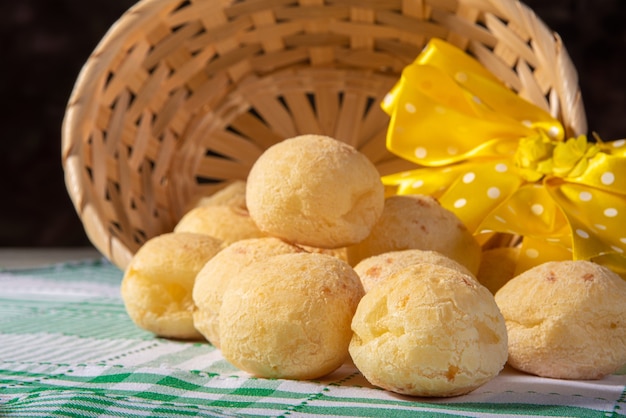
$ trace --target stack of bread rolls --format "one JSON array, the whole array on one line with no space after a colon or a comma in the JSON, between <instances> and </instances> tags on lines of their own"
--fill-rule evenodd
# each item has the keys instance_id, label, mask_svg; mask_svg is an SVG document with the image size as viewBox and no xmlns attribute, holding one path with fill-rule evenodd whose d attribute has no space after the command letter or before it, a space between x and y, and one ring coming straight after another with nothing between
<instances>
[{"instance_id":1,"label":"stack of bread rolls","mask_svg":"<svg viewBox=\"0 0 626 418\"><path fill-rule=\"evenodd\" d=\"M572 267L562 262L512 279L511 256L502 263L494 253L486 253L459 219L430 196L386 196L377 168L360 152L346 143L322 135L304 135L282 141L267 149L253 165L246 182L235 182L214 195L196 202L171 233L149 239L136 254L124 274L121 293L130 317L137 325L162 337L186 339L204 338L221 350L224 358L239 368L261 378L314 379L330 373L350 359L371 383L397 393L418 396L454 396L467 393L498 375L507 361L521 370L545 376L568 378L599 378L626 363L626 283L606 269L592 263ZM583 345L581 338L605 342L601 358L591 344ZM552 347L566 335L573 347ZM559 294L576 295L576 303L559 299ZM598 300L611 300L611 308L601 309ZM600 333L588 324L598 322L604 322ZM567 294L561 286L573 286ZM573 348L579 341L583 350Z\"/></svg>"}]
</instances>

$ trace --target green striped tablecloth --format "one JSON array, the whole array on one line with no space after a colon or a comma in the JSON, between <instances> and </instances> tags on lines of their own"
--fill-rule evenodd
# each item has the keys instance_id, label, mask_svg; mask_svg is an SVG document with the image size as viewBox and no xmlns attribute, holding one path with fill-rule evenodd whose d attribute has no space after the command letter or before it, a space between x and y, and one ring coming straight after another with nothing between
<instances>
[{"instance_id":1,"label":"green striped tablecloth","mask_svg":"<svg viewBox=\"0 0 626 418\"><path fill-rule=\"evenodd\" d=\"M77 263L68 263L38 269L0 272L0 416L164 416L256 417L365 416L373 417L434 416L546 416L611 417L626 416L626 374L616 374L599 381L567 381L537 378L506 369L495 379L468 395L445 399L423 399L404 397L372 387L352 366L347 365L320 381L290 381L257 379L237 370L222 358L220 352L207 343L192 343L160 339L135 327L127 315L119 295L122 271L104 261L96 260Z\"/></svg>"}]
</instances>

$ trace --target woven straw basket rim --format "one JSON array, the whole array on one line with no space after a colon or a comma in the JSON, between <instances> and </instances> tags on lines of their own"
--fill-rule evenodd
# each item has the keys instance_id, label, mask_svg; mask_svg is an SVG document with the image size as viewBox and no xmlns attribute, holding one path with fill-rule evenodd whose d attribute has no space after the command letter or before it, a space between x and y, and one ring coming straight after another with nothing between
<instances>
[{"instance_id":1,"label":"woven straw basket rim","mask_svg":"<svg viewBox=\"0 0 626 418\"><path fill-rule=\"evenodd\" d=\"M63 126L62 158L68 192L94 247L122 269L145 240L171 230L195 199L212 194L233 180L244 180L255 159L269 146L288 137L306 133L326 134L356 146L375 163L382 175L407 168L407 163L390 154L384 147L387 118L378 105L407 64L411 63L430 38L439 37L469 52L522 97L544 109L560 120L570 135L586 134L586 121L575 68L559 38L525 4L512 0L142 0L129 9L108 31L84 65L70 97Z\"/></svg>"}]
</instances>

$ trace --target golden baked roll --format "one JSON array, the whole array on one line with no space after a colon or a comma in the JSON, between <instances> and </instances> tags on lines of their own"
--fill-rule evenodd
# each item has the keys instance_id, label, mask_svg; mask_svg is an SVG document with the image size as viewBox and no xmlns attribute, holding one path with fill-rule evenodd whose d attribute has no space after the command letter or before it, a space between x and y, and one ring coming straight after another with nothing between
<instances>
[{"instance_id":1,"label":"golden baked roll","mask_svg":"<svg viewBox=\"0 0 626 418\"><path fill-rule=\"evenodd\" d=\"M598 379L613 372L626 363L626 282L606 267L587 261L550 261L528 270L510 280L496 293L495 298L505 318L509 337L509 364L516 369L540 376L565 379Z\"/></svg>"},{"instance_id":2,"label":"golden baked roll","mask_svg":"<svg viewBox=\"0 0 626 418\"><path fill-rule=\"evenodd\" d=\"M515 276L520 251L520 247L498 247L482 251L480 267L476 276L480 283L486 287L494 294L507 282Z\"/></svg>"},{"instance_id":3,"label":"golden baked roll","mask_svg":"<svg viewBox=\"0 0 626 418\"><path fill-rule=\"evenodd\" d=\"M301 248L287 243L275 237L266 237L241 240L230 245L223 249L207 262L197 275L192 294L196 309L193 314L195 328L210 342L216 347L220 348L219 313L222 302L223 293L232 279L245 267L251 264L275 255L288 253L305 252Z\"/></svg>"},{"instance_id":4,"label":"golden baked roll","mask_svg":"<svg viewBox=\"0 0 626 418\"><path fill-rule=\"evenodd\" d=\"M470 392L498 375L506 362L507 354L507 337L505 323L491 293L472 277L457 270L437 265L424 263L411 265L392 274L385 280L366 293L359 304L352 323L354 334L349 349L354 363L369 382L390 391L411 396L436 397L456 396Z\"/></svg>"},{"instance_id":5,"label":"golden baked roll","mask_svg":"<svg viewBox=\"0 0 626 418\"><path fill-rule=\"evenodd\" d=\"M241 180L235 180L213 194L212 195L200 198L192 207L203 206L227 206L236 207L244 209L247 209L245 198L246 181Z\"/></svg>"},{"instance_id":6,"label":"golden baked roll","mask_svg":"<svg viewBox=\"0 0 626 418\"><path fill-rule=\"evenodd\" d=\"M298 247L299 247L308 252L315 253L319 253L333 256L343 261L347 262L347 251L346 247L334 248L323 248L315 247L299 244L298 243Z\"/></svg>"},{"instance_id":7,"label":"golden baked roll","mask_svg":"<svg viewBox=\"0 0 626 418\"><path fill-rule=\"evenodd\" d=\"M201 339L202 335L194 328L192 315L194 308L192 297L192 291L196 275L206 263L210 259L223 248L220 240L203 234L181 233L167 233L150 239L140 247L125 270L121 286L121 294L126 310L133 321L140 327L162 337L185 339Z\"/></svg>"},{"instance_id":8,"label":"golden baked roll","mask_svg":"<svg viewBox=\"0 0 626 418\"><path fill-rule=\"evenodd\" d=\"M472 273L464 266L438 252L415 249L392 251L369 257L360 261L354 268L360 278L366 292L379 283L383 281L391 274L403 268L413 264L426 263L435 264L454 269L473 277Z\"/></svg>"},{"instance_id":9,"label":"golden baked roll","mask_svg":"<svg viewBox=\"0 0 626 418\"><path fill-rule=\"evenodd\" d=\"M472 274L476 274L480 265L481 248L478 242L454 213L441 206L437 200L429 196L421 195L397 195L386 198L382 215L367 238L356 244L348 247L347 251L349 263L354 265L366 258L391 251L410 249L418 249L438 252L452 259L465 266Z\"/></svg>"},{"instance_id":10,"label":"golden baked roll","mask_svg":"<svg viewBox=\"0 0 626 418\"><path fill-rule=\"evenodd\" d=\"M348 345L352 335L350 324L358 303L364 292L358 276L348 264L335 257L322 254L300 253L277 255L249 265L233 278L224 293L219 316L221 347L223 356L235 366L254 375L265 378L314 379L330 373L343 364L348 357Z\"/></svg>"},{"instance_id":11,"label":"golden baked roll","mask_svg":"<svg viewBox=\"0 0 626 418\"><path fill-rule=\"evenodd\" d=\"M243 239L263 237L267 235L259 229L249 215L248 211L244 208L236 206L210 205L205 205L194 208L185 214L179 221L174 228L174 232L188 232L205 234L221 240L227 245Z\"/></svg>"},{"instance_id":12,"label":"golden baked roll","mask_svg":"<svg viewBox=\"0 0 626 418\"><path fill-rule=\"evenodd\" d=\"M262 231L290 242L322 248L340 248L359 241L366 237L382 212L384 203L384 189L377 169L364 155L350 145L326 136L316 135L302 135L282 141L270 147L257 159L250 172L247 180L246 199L250 215Z\"/></svg>"}]
</instances>

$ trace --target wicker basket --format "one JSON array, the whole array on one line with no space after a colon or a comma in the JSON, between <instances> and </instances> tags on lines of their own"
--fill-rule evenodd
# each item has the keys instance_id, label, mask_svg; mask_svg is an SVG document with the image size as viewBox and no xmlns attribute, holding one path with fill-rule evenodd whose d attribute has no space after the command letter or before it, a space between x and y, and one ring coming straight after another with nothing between
<instances>
[{"instance_id":1,"label":"wicker basket","mask_svg":"<svg viewBox=\"0 0 626 418\"><path fill-rule=\"evenodd\" d=\"M512 0L142 0L125 13L100 42L82 70L70 98L64 122L62 155L68 191L92 244L121 269L145 240L171 230L194 199L211 194L234 179L245 179L253 162L269 145L301 133L323 133L348 142L364 152L385 175L409 167L384 148L388 119L378 104L398 78L404 66L411 63L431 37L442 38L468 51L517 93L556 116L571 134L586 133L586 122L576 72L558 36L543 24L527 6Z\"/></svg>"}]
</instances>

